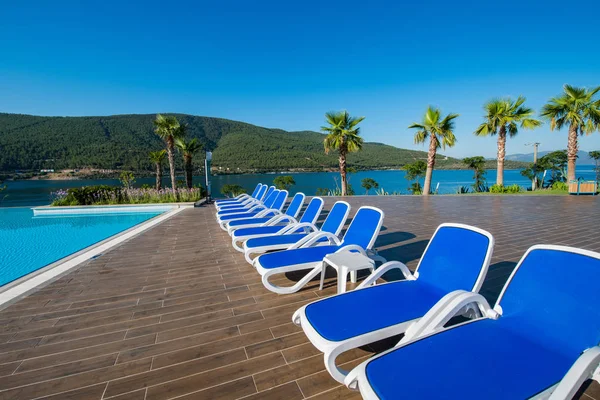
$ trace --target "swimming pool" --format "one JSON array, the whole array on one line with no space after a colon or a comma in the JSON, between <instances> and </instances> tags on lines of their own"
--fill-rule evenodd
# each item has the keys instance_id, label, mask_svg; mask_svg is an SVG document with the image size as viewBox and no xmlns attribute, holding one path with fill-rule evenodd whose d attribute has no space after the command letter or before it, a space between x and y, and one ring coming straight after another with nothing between
<instances>
[{"instance_id":1,"label":"swimming pool","mask_svg":"<svg viewBox=\"0 0 600 400\"><path fill-rule=\"evenodd\" d=\"M88 209L83 212L64 214L35 215L31 208L0 208L0 287L103 240L124 231L165 212L168 208L151 208L146 210L139 209L130 211L125 208L108 210L100 208L96 210Z\"/></svg>"}]
</instances>

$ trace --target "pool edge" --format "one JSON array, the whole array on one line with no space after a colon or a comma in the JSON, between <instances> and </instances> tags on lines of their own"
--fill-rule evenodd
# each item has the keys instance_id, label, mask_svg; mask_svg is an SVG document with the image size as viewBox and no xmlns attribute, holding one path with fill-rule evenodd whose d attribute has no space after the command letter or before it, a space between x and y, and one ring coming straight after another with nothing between
<instances>
[{"instance_id":1,"label":"pool edge","mask_svg":"<svg viewBox=\"0 0 600 400\"><path fill-rule=\"evenodd\" d=\"M69 273L86 261L94 257L102 254L110 250L114 247L136 236L161 223L184 210L192 208L193 207L179 207L159 215L114 235L102 240L63 258L13 281L0 288L0 310L4 309L15 302L31 293L35 290L44 287Z\"/></svg>"}]
</instances>

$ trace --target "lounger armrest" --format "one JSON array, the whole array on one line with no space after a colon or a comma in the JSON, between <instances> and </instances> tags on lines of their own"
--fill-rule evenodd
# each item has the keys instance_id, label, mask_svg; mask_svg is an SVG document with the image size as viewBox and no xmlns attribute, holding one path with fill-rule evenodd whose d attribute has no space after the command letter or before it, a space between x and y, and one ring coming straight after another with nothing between
<instances>
[{"instance_id":1,"label":"lounger armrest","mask_svg":"<svg viewBox=\"0 0 600 400\"><path fill-rule=\"evenodd\" d=\"M275 209L265 209L257 213L256 218L260 218L268 216L268 214L276 214L273 216L277 216L282 214L281 213L279 210Z\"/></svg>"},{"instance_id":2,"label":"lounger armrest","mask_svg":"<svg viewBox=\"0 0 600 400\"><path fill-rule=\"evenodd\" d=\"M382 265L378 268L365 279L355 290L370 286L376 283L376 281L389 271L395 269L399 269L407 280L415 280L416 278L410 271L406 265L399 261L391 261Z\"/></svg>"},{"instance_id":3,"label":"lounger armrest","mask_svg":"<svg viewBox=\"0 0 600 400\"><path fill-rule=\"evenodd\" d=\"M293 224L297 223L296 219L291 216L284 214L280 215L276 215L263 224L263 226L271 226L276 225L285 221L286 221L291 224Z\"/></svg>"},{"instance_id":4,"label":"lounger armrest","mask_svg":"<svg viewBox=\"0 0 600 400\"><path fill-rule=\"evenodd\" d=\"M335 253L346 252L357 252L363 255L367 256L367 253L361 246L357 245L346 245L336 251Z\"/></svg>"},{"instance_id":5,"label":"lounger armrest","mask_svg":"<svg viewBox=\"0 0 600 400\"><path fill-rule=\"evenodd\" d=\"M402 345L416 338L433 334L443 330L448 321L454 317L461 315L465 315L474 318L481 317L486 318L497 319L499 315L492 309L486 299L480 294L462 290L458 290L447 294L441 299L420 319L409 327L406 331L404 336L398 345Z\"/></svg>"},{"instance_id":6,"label":"lounger armrest","mask_svg":"<svg viewBox=\"0 0 600 400\"><path fill-rule=\"evenodd\" d=\"M309 247L316 243L323 238L327 238L331 244L332 241L334 244L339 245L341 242L338 237L333 234L329 232L313 232L297 242L289 248L292 249Z\"/></svg>"},{"instance_id":7,"label":"lounger armrest","mask_svg":"<svg viewBox=\"0 0 600 400\"><path fill-rule=\"evenodd\" d=\"M307 233L318 232L319 230L315 224L307 222L299 222L299 223L289 227L289 232L295 232L301 229L302 229Z\"/></svg>"},{"instance_id":8,"label":"lounger armrest","mask_svg":"<svg viewBox=\"0 0 600 400\"><path fill-rule=\"evenodd\" d=\"M549 400L561 400L572 399L581 387L582 384L590 378L600 382L600 346L596 346L583 352L556 387L548 399Z\"/></svg>"},{"instance_id":9,"label":"lounger armrest","mask_svg":"<svg viewBox=\"0 0 600 400\"><path fill-rule=\"evenodd\" d=\"M261 205L254 205L254 206L250 208L246 211L244 212L258 212L266 209L265 208L265 207Z\"/></svg>"}]
</instances>

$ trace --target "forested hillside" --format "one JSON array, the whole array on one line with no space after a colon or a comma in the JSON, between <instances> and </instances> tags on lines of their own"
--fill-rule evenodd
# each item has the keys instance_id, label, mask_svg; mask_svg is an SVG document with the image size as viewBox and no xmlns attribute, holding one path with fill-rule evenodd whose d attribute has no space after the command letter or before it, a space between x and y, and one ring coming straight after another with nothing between
<instances>
[{"instance_id":1,"label":"forested hillside","mask_svg":"<svg viewBox=\"0 0 600 400\"><path fill-rule=\"evenodd\" d=\"M149 171L153 168L148 159L148 152L163 148L163 144L153 131L154 114L140 115L123 115L96 117L46 117L0 113L0 171L78 168L124 169L138 171ZM293 169L317 170L337 167L336 154L325 155L323 149L323 135L316 132L287 132L282 130L264 128L245 123L223 119L179 114L175 114L181 123L187 124L189 137L199 139L205 147L214 151L213 165L223 171L246 171L250 170L267 171ZM349 155L349 165L358 169L393 168L427 157L425 152L397 148L377 143L366 143L362 152ZM438 168L465 168L457 159L447 159L439 155ZM204 154L198 154L195 164L201 165Z\"/></svg>"}]
</instances>

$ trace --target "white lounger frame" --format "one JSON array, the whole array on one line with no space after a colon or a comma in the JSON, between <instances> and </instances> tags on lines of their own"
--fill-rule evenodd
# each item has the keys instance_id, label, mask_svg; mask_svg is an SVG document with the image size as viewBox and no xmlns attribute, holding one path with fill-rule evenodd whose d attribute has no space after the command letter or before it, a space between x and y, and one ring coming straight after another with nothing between
<instances>
[{"instance_id":1,"label":"white lounger frame","mask_svg":"<svg viewBox=\"0 0 600 400\"><path fill-rule=\"evenodd\" d=\"M271 217L269 221L262 223L252 222L242 225L230 226L230 222L233 220L228 220L225 225L230 236L234 233L233 232L239 229L256 227L267 226L266 224L277 219L280 221L273 222L272 225L281 224L285 223L287 219L286 217L291 217L291 221L297 222L295 218L296 218L300 211L304 203L306 196L302 193L298 193L292 198L291 202L297 195L302 195L302 201L299 208L296 211L294 215L287 215L287 209L285 213L281 212L278 214ZM259 218L257 217L252 217L248 219ZM289 203L288 206L289 209Z\"/></svg>"},{"instance_id":2,"label":"white lounger frame","mask_svg":"<svg viewBox=\"0 0 600 400\"><path fill-rule=\"evenodd\" d=\"M244 241L242 252L244 252L245 258L249 264L254 265L254 257L267 252L272 251L286 250L290 249L303 247L304 244L321 232L317 226L313 223L304 222L296 224L293 226L289 225L274 235L284 235L291 234L303 228L308 234L307 236L292 244L282 244L262 246L249 249ZM335 203L341 203L346 205L346 211L342 219L342 223L337 227L334 235L337 237L342 230L345 224L351 208L348 202L340 201ZM315 245L326 245L331 244L328 242L323 242ZM251 238L247 238L246 241Z\"/></svg>"},{"instance_id":3,"label":"white lounger frame","mask_svg":"<svg viewBox=\"0 0 600 400\"><path fill-rule=\"evenodd\" d=\"M321 271L325 267L323 261L295 264L290 265L278 268L263 268L260 264L260 256L254 259L253 264L261 276L263 285L270 291L280 294L287 294L297 292ZM346 245L334 252L336 253L346 251L357 251L364 255L376 260L385 262L385 259L372 250L371 250L376 240L382 225L384 217L384 212L378 208L367 206L362 206L357 212L361 209L370 209L375 210L381 213L381 217L377 227L375 229L366 249L356 245ZM313 247L321 245L318 241L324 237L329 241L324 244L335 245L341 245L343 241L339 239L337 235L332 234L328 232L315 232L292 246L289 249ZM305 270L311 269L302 279L297 282L293 286L285 287L278 286L268 281L271 276L296 271Z\"/></svg>"},{"instance_id":4,"label":"white lounger frame","mask_svg":"<svg viewBox=\"0 0 600 400\"><path fill-rule=\"evenodd\" d=\"M246 219L258 218L262 218L270 214L276 214L273 216L284 215L281 211L285 204L285 200L278 209L272 208L267 208L263 205L257 205L246 211L240 211L240 214L245 214L254 212L260 210L256 215L250 216L243 216L237 217L233 219L221 220L219 217L218 222L221 228L226 231L228 230L228 222ZM276 198L283 192L285 192L287 200L288 192L284 190L277 194ZM227 214L230 215L234 215L238 213L233 214Z\"/></svg>"},{"instance_id":5,"label":"white lounger frame","mask_svg":"<svg viewBox=\"0 0 600 400\"><path fill-rule=\"evenodd\" d=\"M276 226L281 225L281 229L274 233L264 234L256 234L240 236L233 236L238 227L228 227L228 232L232 238L232 245L234 249L240 252L245 252L244 247L245 241L254 238L281 235L294 232L304 227L299 224L301 224L295 217L284 214L282 215L277 215L273 217L268 221L259 225L254 225L259 227L268 226ZM321 201L320 205L312 221L306 223L313 226L319 216L324 205L323 199L319 198ZM249 226L243 226L244 229Z\"/></svg>"},{"instance_id":6,"label":"white lounger frame","mask_svg":"<svg viewBox=\"0 0 600 400\"><path fill-rule=\"evenodd\" d=\"M265 191L260 198L255 198L248 194L242 194L236 197L231 199L227 199L219 205L215 202L215 206L218 212L225 207L236 206L242 208L252 203L258 204L262 204L262 200L266 197L266 194L269 188L267 185L262 185L266 187ZM234 202L236 204L230 204Z\"/></svg>"},{"instance_id":7,"label":"white lounger frame","mask_svg":"<svg viewBox=\"0 0 600 400\"><path fill-rule=\"evenodd\" d=\"M277 190L272 185L271 187L267 187L261 198L254 198L249 196L243 200L238 204L224 204L217 206L217 215L219 211L231 209L235 208L236 209L240 209L239 212L244 212L243 209L247 210L253 207L263 205L265 199L266 201L268 191L273 187L273 190ZM231 207L233 208L226 208Z\"/></svg>"},{"instance_id":8,"label":"white lounger frame","mask_svg":"<svg viewBox=\"0 0 600 400\"><path fill-rule=\"evenodd\" d=\"M429 310L425 316L408 328L402 340L394 347L361 363L348 374L344 382L346 386L353 390L359 390L365 400L379 399L366 378L366 368L368 363L376 358L381 357L404 346L450 329L457 329L464 325L477 322L484 319L497 319L502 317L502 310L500 303L507 288L524 260L530 252L538 249L555 250L570 252L600 259L600 254L586 250L563 246L551 245L538 245L530 247L513 271L501 292L495 306L492 308L484 297L479 294L465 291L456 291L448 294ZM585 350L568 371L560 382L552 385L542 392L533 395L528 400L571 400L586 380L592 379L600 383L600 345ZM449 320L456 316L465 314L475 318L466 322L447 327L445 327Z\"/></svg>"},{"instance_id":9,"label":"white lounger frame","mask_svg":"<svg viewBox=\"0 0 600 400\"><path fill-rule=\"evenodd\" d=\"M394 336L405 333L410 326L415 323L418 319L403 322L341 341L330 341L321 336L309 322L307 324L306 309L311 303L298 309L292 317L293 323L301 327L312 344L319 350L324 353L324 361L326 368L333 378L342 384L348 372L338 367L335 362L336 358L341 354L347 351ZM401 271L406 281L402 282L418 280L420 263L412 274L406 265L398 261L390 261L378 268L363 281L355 290L363 289L376 284L377 280L390 270L397 269ZM454 223L444 223L439 226L432 237L434 237L441 228L448 227L454 227L471 230L487 237L489 241L487 252L479 275L470 293L479 291L487 273L492 256L494 245L494 237L488 232L472 226ZM381 284L402 284L396 281ZM430 241L423 254L426 254Z\"/></svg>"}]
</instances>

